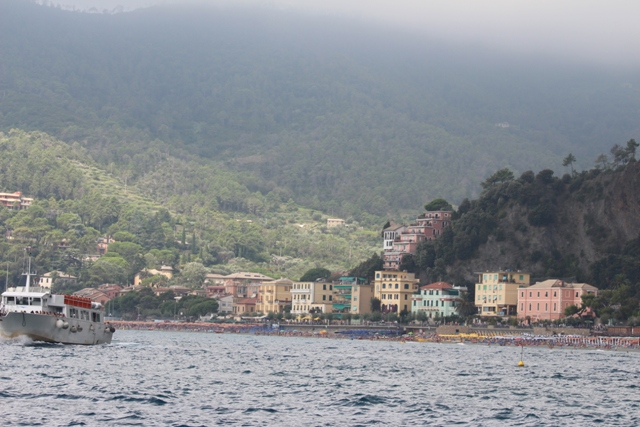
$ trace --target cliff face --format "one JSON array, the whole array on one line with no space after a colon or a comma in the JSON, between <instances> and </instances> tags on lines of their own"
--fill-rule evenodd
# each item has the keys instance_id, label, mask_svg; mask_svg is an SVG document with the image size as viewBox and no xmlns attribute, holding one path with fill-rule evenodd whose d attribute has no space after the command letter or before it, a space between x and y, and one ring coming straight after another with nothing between
<instances>
[{"instance_id":1,"label":"cliff face","mask_svg":"<svg viewBox=\"0 0 640 427\"><path fill-rule=\"evenodd\" d=\"M584 279L588 274L590 265L611 253L618 253L628 241L640 237L640 162L634 160L622 170L599 173L592 171L572 179L557 180L547 188L553 187L553 195L547 198L544 207L555 213L553 221L543 226L531 226L532 207L518 200L505 201L497 196L497 226L488 237L486 243L480 245L471 259L456 261L447 271L453 276L475 281L473 272L491 269L508 268L530 271L535 276L577 276Z\"/></svg>"}]
</instances>

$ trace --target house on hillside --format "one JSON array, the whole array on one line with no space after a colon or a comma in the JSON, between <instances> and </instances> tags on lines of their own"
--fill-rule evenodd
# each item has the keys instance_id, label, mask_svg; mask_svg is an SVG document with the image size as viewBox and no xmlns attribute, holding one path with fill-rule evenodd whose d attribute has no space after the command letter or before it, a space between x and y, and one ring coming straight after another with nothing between
<instances>
[{"instance_id":1,"label":"house on hillside","mask_svg":"<svg viewBox=\"0 0 640 427\"><path fill-rule=\"evenodd\" d=\"M105 294L109 299L113 299L117 296L119 291L122 290L122 287L116 284L103 284L98 287L98 291L99 290Z\"/></svg>"},{"instance_id":2,"label":"house on hillside","mask_svg":"<svg viewBox=\"0 0 640 427\"><path fill-rule=\"evenodd\" d=\"M225 292L237 298L250 298L257 297L261 283L267 281L272 281L272 278L259 273L239 272L224 276Z\"/></svg>"},{"instance_id":3,"label":"house on hillside","mask_svg":"<svg viewBox=\"0 0 640 427\"><path fill-rule=\"evenodd\" d=\"M59 286L72 285L76 283L77 279L75 276L69 275L63 272L56 271L46 273L42 276L40 276L37 285L43 288L51 289L54 283Z\"/></svg>"},{"instance_id":4,"label":"house on hillside","mask_svg":"<svg viewBox=\"0 0 640 427\"><path fill-rule=\"evenodd\" d=\"M115 240L110 237L101 237L97 239L96 247L97 253L100 255L104 255L107 251L108 249L108 245L115 242Z\"/></svg>"},{"instance_id":5,"label":"house on hillside","mask_svg":"<svg viewBox=\"0 0 640 427\"><path fill-rule=\"evenodd\" d=\"M150 277L161 275L166 277L169 279L173 278L173 267L163 265L160 270L152 269L145 269L137 273L134 278L134 286L139 286L144 279Z\"/></svg>"},{"instance_id":6,"label":"house on hillside","mask_svg":"<svg viewBox=\"0 0 640 427\"><path fill-rule=\"evenodd\" d=\"M29 208L32 204L34 199L32 198L24 197L20 191L17 191L13 193L0 193L0 205L1 205L11 210L21 210Z\"/></svg>"},{"instance_id":7,"label":"house on hillside","mask_svg":"<svg viewBox=\"0 0 640 427\"><path fill-rule=\"evenodd\" d=\"M344 219L336 218L328 218L327 221L327 228L330 228L339 226L343 226L345 225L345 221Z\"/></svg>"},{"instance_id":8,"label":"house on hillside","mask_svg":"<svg viewBox=\"0 0 640 427\"><path fill-rule=\"evenodd\" d=\"M436 211L427 211L418 217L415 222L408 225L403 225L393 224L383 230L383 270L399 270L403 257L407 254L414 254L420 242L427 240L433 240L438 238L442 233L445 228L451 225L452 211L442 210Z\"/></svg>"}]
</instances>

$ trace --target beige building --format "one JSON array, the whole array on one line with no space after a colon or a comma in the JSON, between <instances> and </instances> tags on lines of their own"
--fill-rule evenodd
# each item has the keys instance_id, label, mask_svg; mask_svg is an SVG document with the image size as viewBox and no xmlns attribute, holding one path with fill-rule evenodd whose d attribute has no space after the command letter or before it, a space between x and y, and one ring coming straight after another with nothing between
<instances>
[{"instance_id":1,"label":"beige building","mask_svg":"<svg viewBox=\"0 0 640 427\"><path fill-rule=\"evenodd\" d=\"M256 307L256 311L265 314L271 312L278 313L284 311L285 307L291 306L292 302L291 297L291 289L294 282L288 279L281 278L281 279L266 282L262 282L260 286Z\"/></svg>"},{"instance_id":2,"label":"beige building","mask_svg":"<svg viewBox=\"0 0 640 427\"><path fill-rule=\"evenodd\" d=\"M145 269L136 274L134 278L134 286L139 286L144 279L150 277L161 275L166 277L170 280L173 276L173 267L163 265L160 270L152 269Z\"/></svg>"},{"instance_id":3,"label":"beige building","mask_svg":"<svg viewBox=\"0 0 640 427\"><path fill-rule=\"evenodd\" d=\"M53 272L49 272L40 277L38 281L38 286L44 288L51 289L54 281L59 284L71 283L75 283L77 279L76 277L67 274L59 271L55 271Z\"/></svg>"},{"instance_id":4,"label":"beige building","mask_svg":"<svg viewBox=\"0 0 640 427\"><path fill-rule=\"evenodd\" d=\"M328 218L327 221L327 227L330 228L338 226L343 226L345 225L345 221L344 219L334 218Z\"/></svg>"},{"instance_id":5,"label":"beige building","mask_svg":"<svg viewBox=\"0 0 640 427\"><path fill-rule=\"evenodd\" d=\"M293 282L291 290L291 313L297 317L305 317L310 314L319 313L330 313L333 301L333 284L326 282Z\"/></svg>"},{"instance_id":6,"label":"beige building","mask_svg":"<svg viewBox=\"0 0 640 427\"><path fill-rule=\"evenodd\" d=\"M412 301L411 296L413 293L418 291L419 283L419 279L415 278L415 274L413 273L394 271L376 271L374 282L374 297L380 300L381 308L381 312L387 312L398 313L404 310L411 312L411 305Z\"/></svg>"},{"instance_id":7,"label":"beige building","mask_svg":"<svg viewBox=\"0 0 640 427\"><path fill-rule=\"evenodd\" d=\"M224 276L224 282L225 292L237 298L256 298L258 295L259 289L262 283L273 281L271 277L259 273L239 272Z\"/></svg>"},{"instance_id":8,"label":"beige building","mask_svg":"<svg viewBox=\"0 0 640 427\"><path fill-rule=\"evenodd\" d=\"M34 199L32 198L23 197L21 192L18 191L13 193L0 193L0 205L1 205L9 209L15 209L19 210L26 209L32 205Z\"/></svg>"},{"instance_id":9,"label":"beige building","mask_svg":"<svg viewBox=\"0 0 640 427\"><path fill-rule=\"evenodd\" d=\"M372 312L371 307L371 301L374 296L374 285L359 285L354 285L352 288L352 299L351 314L358 314L358 315L370 313Z\"/></svg>"},{"instance_id":10,"label":"beige building","mask_svg":"<svg viewBox=\"0 0 640 427\"><path fill-rule=\"evenodd\" d=\"M478 281L475 286L475 304L478 308L478 314L482 316L509 316L516 315L517 311L518 297L518 289L524 287L528 287L530 283L530 274L524 272L507 270L505 271L495 271L477 272Z\"/></svg>"}]
</instances>

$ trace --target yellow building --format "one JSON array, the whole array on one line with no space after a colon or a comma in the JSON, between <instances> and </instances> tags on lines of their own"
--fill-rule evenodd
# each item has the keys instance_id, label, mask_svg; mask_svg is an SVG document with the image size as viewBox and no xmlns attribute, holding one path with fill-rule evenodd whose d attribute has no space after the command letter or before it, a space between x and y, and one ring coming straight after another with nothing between
<instances>
[{"instance_id":1,"label":"yellow building","mask_svg":"<svg viewBox=\"0 0 640 427\"><path fill-rule=\"evenodd\" d=\"M281 278L281 279L260 283L258 299L256 306L256 311L261 312L265 314L270 312L279 313L284 311L285 307L292 305L292 297L291 290L294 282L288 279Z\"/></svg>"},{"instance_id":2,"label":"yellow building","mask_svg":"<svg viewBox=\"0 0 640 427\"><path fill-rule=\"evenodd\" d=\"M517 314L518 292L518 288L529 286L530 282L530 274L523 272L506 270L508 271L497 271L477 272L478 281L475 286L475 304L478 308L478 314L482 316L509 316Z\"/></svg>"},{"instance_id":3,"label":"yellow building","mask_svg":"<svg viewBox=\"0 0 640 427\"><path fill-rule=\"evenodd\" d=\"M389 312L398 313L404 310L411 312L411 295L418 291L419 283L419 279L416 279L414 273L394 271L376 271L374 282L374 296L380 300L382 312Z\"/></svg>"},{"instance_id":4,"label":"yellow building","mask_svg":"<svg viewBox=\"0 0 640 427\"><path fill-rule=\"evenodd\" d=\"M372 312L371 307L371 300L374 295L373 289L374 289L372 285L365 285L359 284L353 286L352 291L352 301L351 314L366 314Z\"/></svg>"},{"instance_id":5,"label":"yellow building","mask_svg":"<svg viewBox=\"0 0 640 427\"><path fill-rule=\"evenodd\" d=\"M291 313L297 317L305 317L311 313L322 312L331 312L333 297L333 284L325 282L293 282L291 290Z\"/></svg>"}]
</instances>

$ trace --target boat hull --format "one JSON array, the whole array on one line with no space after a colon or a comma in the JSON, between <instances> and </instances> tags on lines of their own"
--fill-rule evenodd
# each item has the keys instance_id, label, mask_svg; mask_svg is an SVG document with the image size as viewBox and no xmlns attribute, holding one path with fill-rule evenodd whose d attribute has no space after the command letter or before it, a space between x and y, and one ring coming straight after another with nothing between
<instances>
[{"instance_id":1,"label":"boat hull","mask_svg":"<svg viewBox=\"0 0 640 427\"><path fill-rule=\"evenodd\" d=\"M113 335L111 328L107 325L86 320L63 318L42 314L11 312L0 318L0 335L6 338L13 338L25 336L35 341L41 341L67 344L90 345L110 343Z\"/></svg>"}]
</instances>

